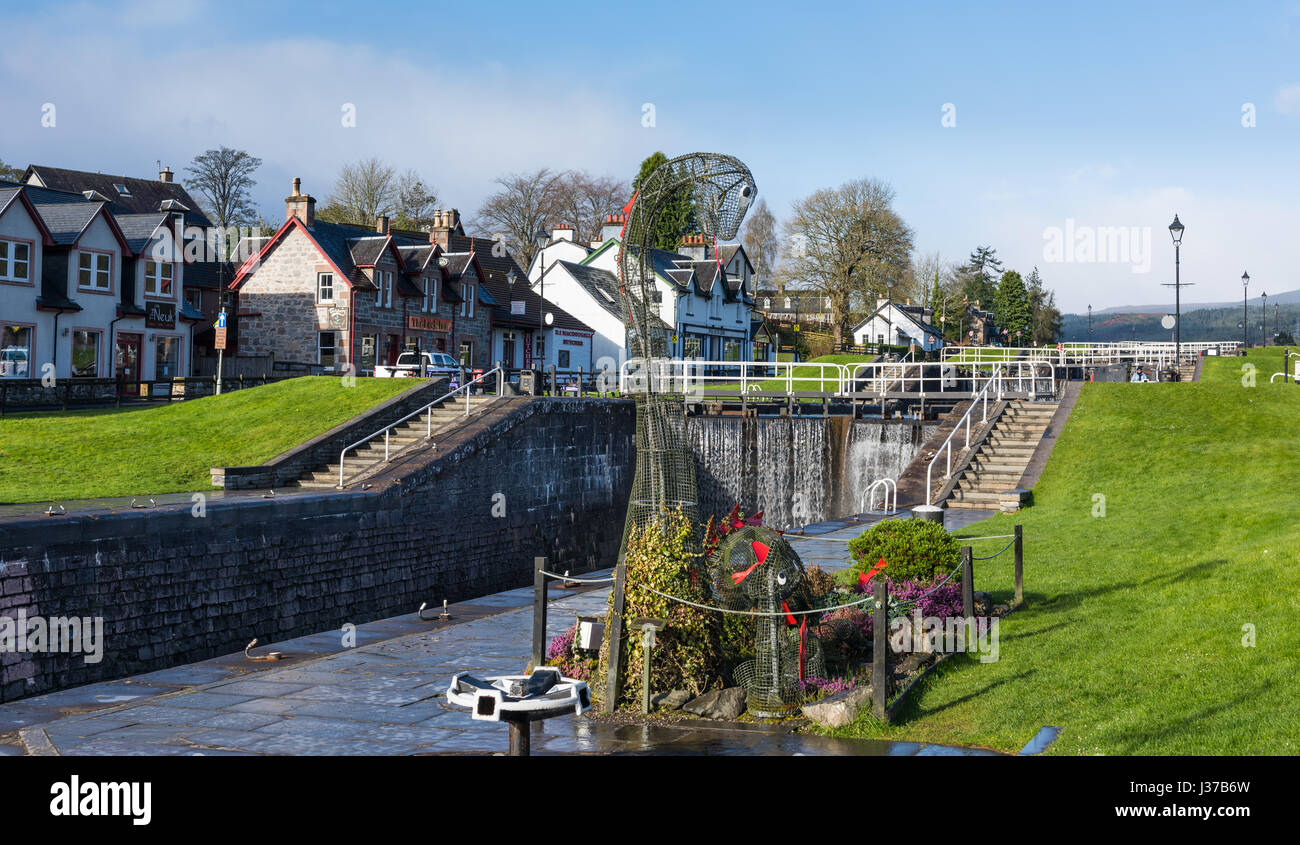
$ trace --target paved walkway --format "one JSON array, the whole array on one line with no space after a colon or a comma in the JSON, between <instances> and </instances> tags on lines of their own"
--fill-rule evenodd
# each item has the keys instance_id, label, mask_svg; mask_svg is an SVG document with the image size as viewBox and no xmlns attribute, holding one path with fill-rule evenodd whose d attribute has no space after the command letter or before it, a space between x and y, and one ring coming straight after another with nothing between
<instances>
[{"instance_id":1,"label":"paved walkway","mask_svg":"<svg viewBox=\"0 0 1300 845\"><path fill-rule=\"evenodd\" d=\"M356 627L356 645L344 648L342 632L327 632L273 645L287 656L281 662L251 663L240 654L110 682L94 684L0 706L0 734L11 733L0 754L133 755L379 755L493 753L504 751L508 734L505 725L472 721L465 711L447 706L444 692L453 673L466 670L486 675L519 672L527 662L531 635L531 588L524 587L451 606L452 621L421 621L413 614ZM723 729L706 721L669 727L615 725L570 716L544 722L535 729L532 746L534 754L856 754L875 755L986 754L986 750L862 740L831 740L814 736L758 730ZM839 569L848 563L843 545L871 519L811 525L795 543L806 562ZM577 592L553 588L548 617L549 635L558 634L572 623L574 616L603 613L608 589Z\"/></svg>"}]
</instances>

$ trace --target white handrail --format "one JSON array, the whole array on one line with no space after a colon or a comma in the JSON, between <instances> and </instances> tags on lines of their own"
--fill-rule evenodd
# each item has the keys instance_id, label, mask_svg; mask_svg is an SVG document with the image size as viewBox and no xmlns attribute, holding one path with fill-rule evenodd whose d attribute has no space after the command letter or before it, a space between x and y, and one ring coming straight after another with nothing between
<instances>
[{"instance_id":1,"label":"white handrail","mask_svg":"<svg viewBox=\"0 0 1300 845\"><path fill-rule=\"evenodd\" d=\"M874 492L877 487L883 486L882 503L882 513L886 515L897 514L897 484L895 480L888 477L884 477L873 482L865 492L867 499L867 506L864 512L869 513L874 511ZM892 489L893 495L893 507L889 508L889 495Z\"/></svg>"},{"instance_id":2,"label":"white handrail","mask_svg":"<svg viewBox=\"0 0 1300 845\"><path fill-rule=\"evenodd\" d=\"M939 449L931 459L927 467L927 484L925 490L925 502L930 505L932 471L935 463L940 455L946 453L947 459L945 478L951 478L952 454L951 439L965 423L965 448L969 449L971 432L971 417L977 403L982 402L982 424L987 422L987 408L989 390L996 382L998 386L998 397L1000 401L1002 393L1001 384L1002 366L998 364L982 389L972 398L970 406L956 424Z\"/></svg>"},{"instance_id":3,"label":"white handrail","mask_svg":"<svg viewBox=\"0 0 1300 845\"><path fill-rule=\"evenodd\" d=\"M432 417L431 408L462 391L466 392L465 413L468 417L470 410L470 397L472 393L470 388L494 374L497 376L497 397L501 396L503 392L504 372L499 366L434 400L430 403L366 437L343 448L340 453L339 468L339 490L344 488L345 462L346 453L362 445L367 444L381 434L384 435L385 452L384 461L390 461L390 437L392 429L421 414L428 413L429 415L426 421L426 440L431 438Z\"/></svg>"},{"instance_id":4,"label":"white handrail","mask_svg":"<svg viewBox=\"0 0 1300 845\"><path fill-rule=\"evenodd\" d=\"M661 393L688 393L706 388L710 384L739 385L740 391L745 393L762 389L762 382L782 382L786 394L794 394L796 382L816 382L819 386L830 385L836 395L843 393L848 377L848 365L825 362L758 362L660 358L656 359L627 359L619 369L619 391L625 394L643 392L650 387Z\"/></svg>"}]
</instances>

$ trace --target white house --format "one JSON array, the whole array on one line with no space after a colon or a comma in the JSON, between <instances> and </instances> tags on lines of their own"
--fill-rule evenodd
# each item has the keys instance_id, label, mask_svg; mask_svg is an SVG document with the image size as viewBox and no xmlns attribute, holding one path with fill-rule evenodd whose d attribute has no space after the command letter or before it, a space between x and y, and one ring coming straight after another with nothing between
<instances>
[{"instance_id":1,"label":"white house","mask_svg":"<svg viewBox=\"0 0 1300 845\"><path fill-rule=\"evenodd\" d=\"M930 322L933 318L933 309L911 305L910 300L903 306L881 297L874 312L852 329L852 336L855 344L862 345L880 344L899 345L915 344L921 350L929 352L942 348L944 344L942 331Z\"/></svg>"}]
</instances>

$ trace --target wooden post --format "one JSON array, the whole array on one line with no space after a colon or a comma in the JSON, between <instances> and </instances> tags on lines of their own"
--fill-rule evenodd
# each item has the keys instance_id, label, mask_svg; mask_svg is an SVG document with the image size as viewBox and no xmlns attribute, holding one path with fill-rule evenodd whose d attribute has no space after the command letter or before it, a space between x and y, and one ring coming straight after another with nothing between
<instances>
[{"instance_id":1,"label":"wooden post","mask_svg":"<svg viewBox=\"0 0 1300 845\"><path fill-rule=\"evenodd\" d=\"M886 580L882 573L874 578L873 645L872 689L873 697L873 708L876 718L883 722L888 723L887 705L889 679L888 674L887 643L887 591Z\"/></svg>"},{"instance_id":2,"label":"wooden post","mask_svg":"<svg viewBox=\"0 0 1300 845\"><path fill-rule=\"evenodd\" d=\"M606 690L602 708L604 714L611 714L615 712L617 702L622 693L623 631L623 621L626 578L625 560L620 556L616 569L613 600L606 626L606 631L609 641Z\"/></svg>"},{"instance_id":3,"label":"wooden post","mask_svg":"<svg viewBox=\"0 0 1300 845\"><path fill-rule=\"evenodd\" d=\"M508 756L516 756L525 757L530 756L531 727L529 722L525 721L510 720L508 723L509 727L509 743Z\"/></svg>"},{"instance_id":4,"label":"wooden post","mask_svg":"<svg viewBox=\"0 0 1300 845\"><path fill-rule=\"evenodd\" d=\"M534 557L534 600L532 660L534 670L545 665L546 649L546 636L548 577L544 573L547 558L543 557Z\"/></svg>"},{"instance_id":5,"label":"wooden post","mask_svg":"<svg viewBox=\"0 0 1300 845\"><path fill-rule=\"evenodd\" d=\"M643 715L648 715L650 710L651 662L652 645L649 643L654 635L651 630L647 629L642 631L642 648L643 652L642 659L643 666L642 679L641 711Z\"/></svg>"},{"instance_id":6,"label":"wooden post","mask_svg":"<svg viewBox=\"0 0 1300 845\"><path fill-rule=\"evenodd\" d=\"M972 547L965 546L961 547L961 566L963 615L968 619L974 617L973 598L973 568Z\"/></svg>"},{"instance_id":7,"label":"wooden post","mask_svg":"<svg viewBox=\"0 0 1300 845\"><path fill-rule=\"evenodd\" d=\"M1015 601L1018 605L1023 602L1023 542L1022 525L1018 524L1014 526L1014 568L1015 590Z\"/></svg>"}]
</instances>

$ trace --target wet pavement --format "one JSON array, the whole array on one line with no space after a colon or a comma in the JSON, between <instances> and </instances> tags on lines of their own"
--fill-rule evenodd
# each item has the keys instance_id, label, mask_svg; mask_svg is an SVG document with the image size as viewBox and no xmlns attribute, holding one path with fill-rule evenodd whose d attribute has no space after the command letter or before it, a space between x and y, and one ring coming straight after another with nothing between
<instances>
[{"instance_id":1,"label":"wet pavement","mask_svg":"<svg viewBox=\"0 0 1300 845\"><path fill-rule=\"evenodd\" d=\"M529 660L532 619L532 588L521 588L450 606L451 621L420 620L415 613L356 626L354 644L345 643L343 631L329 631L272 645L287 656L280 662L248 662L243 653L0 705L0 734L16 732L20 743L0 744L0 754L125 755L380 755L501 753L508 743L505 724L472 721L467 712L447 705L445 691L452 675L463 670L483 675L518 673ZM693 721L668 727L612 724L583 717L566 717L534 725L533 754L826 755L984 755L992 751L912 743L832 739L773 728ZM795 543L806 562L840 569L848 564L844 544L875 519L868 518L809 526ZM576 591L553 588L548 609L548 636L559 634L579 615L603 614L609 588Z\"/></svg>"}]
</instances>

